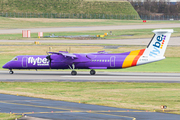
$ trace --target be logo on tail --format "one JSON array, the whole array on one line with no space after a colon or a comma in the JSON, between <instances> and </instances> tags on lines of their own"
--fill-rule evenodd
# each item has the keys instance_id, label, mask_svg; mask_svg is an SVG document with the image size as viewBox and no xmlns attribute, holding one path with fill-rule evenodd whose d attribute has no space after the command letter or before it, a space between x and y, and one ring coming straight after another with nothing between
<instances>
[{"instance_id":1,"label":"be logo on tail","mask_svg":"<svg viewBox=\"0 0 180 120\"><path fill-rule=\"evenodd\" d=\"M162 49L165 42L166 36L164 35L160 36L157 36L156 40L158 40L153 44L154 48L151 52L150 50L149 56L154 57L155 58L159 53L160 55L160 51L159 48Z\"/></svg>"},{"instance_id":2,"label":"be logo on tail","mask_svg":"<svg viewBox=\"0 0 180 120\"><path fill-rule=\"evenodd\" d=\"M161 30L161 29L159 30L155 30L153 31L155 34L151 41L147 47L147 50L146 48L144 55L147 56L145 55L152 57L152 58L163 57L167 46L171 35L172 32L173 34L173 29L167 29Z\"/></svg>"},{"instance_id":3,"label":"be logo on tail","mask_svg":"<svg viewBox=\"0 0 180 120\"><path fill-rule=\"evenodd\" d=\"M162 50L166 37L167 36L161 35L163 36L158 36L157 38L157 42L154 43L156 44L153 44L154 47L161 48Z\"/></svg>"}]
</instances>

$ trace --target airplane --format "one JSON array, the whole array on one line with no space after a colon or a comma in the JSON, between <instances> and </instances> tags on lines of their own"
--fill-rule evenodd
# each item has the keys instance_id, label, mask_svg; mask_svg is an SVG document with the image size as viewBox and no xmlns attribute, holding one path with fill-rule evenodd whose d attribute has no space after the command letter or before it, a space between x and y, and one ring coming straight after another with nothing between
<instances>
[{"instance_id":1,"label":"airplane","mask_svg":"<svg viewBox=\"0 0 180 120\"><path fill-rule=\"evenodd\" d=\"M8 73L12 74L15 72L11 71L14 69L67 69L71 69L71 75L77 75L77 73L74 69L90 69L90 73L91 75L95 75L96 73L95 69L119 69L136 66L149 63L154 62L165 59L164 54L170 38L172 32L173 34L173 29L159 29L157 30L153 30L154 35L148 45L147 48L123 53L110 53L103 51L99 51L96 53L69 53L66 51L53 52L49 52L49 55L23 55L17 56L3 66L3 68L11 70Z\"/></svg>"}]
</instances>

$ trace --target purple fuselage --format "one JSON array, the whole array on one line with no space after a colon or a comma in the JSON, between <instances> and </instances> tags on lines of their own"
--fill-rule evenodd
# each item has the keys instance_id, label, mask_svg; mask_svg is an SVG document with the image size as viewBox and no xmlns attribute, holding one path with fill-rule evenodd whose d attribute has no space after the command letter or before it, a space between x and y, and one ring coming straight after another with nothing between
<instances>
[{"instance_id":1,"label":"purple fuselage","mask_svg":"<svg viewBox=\"0 0 180 120\"><path fill-rule=\"evenodd\" d=\"M15 58L4 65L3 68L10 69L52 69L69 69L72 65L73 64L75 65L75 69L118 69L122 68L122 65L125 59L129 54L131 52L125 52L127 53L111 54L101 54L97 53L83 54L73 54L78 58L68 57L70 56L59 55L55 54L51 55L51 62L48 61L46 57L48 56L46 55L30 55L16 56Z\"/></svg>"}]
</instances>

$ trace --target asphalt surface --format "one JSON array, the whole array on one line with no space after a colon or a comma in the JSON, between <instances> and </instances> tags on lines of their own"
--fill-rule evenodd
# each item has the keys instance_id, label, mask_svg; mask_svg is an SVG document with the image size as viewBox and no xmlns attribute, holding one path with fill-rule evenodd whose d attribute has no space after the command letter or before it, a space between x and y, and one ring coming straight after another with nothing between
<instances>
[{"instance_id":1,"label":"asphalt surface","mask_svg":"<svg viewBox=\"0 0 180 120\"><path fill-rule=\"evenodd\" d=\"M30 33L46 32L58 32L75 31L86 31L103 30L118 30L135 29L154 29L171 28L176 28L180 27L180 24L176 24L178 23L174 24L150 24L134 25L126 25L110 26L99 26L83 27L67 27L51 28L38 28L22 29L2 29L0 30L0 34L10 34L14 33L12 34L22 33L22 30L29 30L32 32Z\"/></svg>"},{"instance_id":2,"label":"asphalt surface","mask_svg":"<svg viewBox=\"0 0 180 120\"><path fill-rule=\"evenodd\" d=\"M151 38L143 38L139 39L119 39L115 40L111 39L112 40L104 39L100 39L84 40L71 39L67 40L52 40L54 39L46 40L0 40L0 46L2 42L5 43L5 42L10 43L19 43L17 42L24 43L34 43L34 41L39 41L39 43L68 43L85 44L111 44L118 45L116 44L123 45L148 45L149 41L150 43ZM180 44L180 37L171 37L169 42L168 45L173 46L179 46Z\"/></svg>"},{"instance_id":3,"label":"asphalt surface","mask_svg":"<svg viewBox=\"0 0 180 120\"><path fill-rule=\"evenodd\" d=\"M89 71L85 72L83 72L77 71L77 75L76 76L72 76L71 73L71 71L63 72L59 70L55 71L28 71L30 70L25 71L13 70L14 72L14 74L9 74L9 71L7 70L3 70L5 71L0 71L0 81L6 81L13 82L17 81L22 82L41 82L60 81L79 82L155 82L174 83L180 83L180 73L132 73L126 72L128 73L120 72L97 72L96 75L90 75Z\"/></svg>"},{"instance_id":4,"label":"asphalt surface","mask_svg":"<svg viewBox=\"0 0 180 120\"><path fill-rule=\"evenodd\" d=\"M42 99L38 98L34 98L19 96L10 95L0 94L0 112L6 113L19 114L24 114L27 116L35 117L40 118L57 120L61 119L72 120L77 119L90 120L94 119L99 120L105 120L109 119L114 120L143 120L178 120L180 119L180 115L170 114L161 113L144 111L128 109L124 109L111 107L102 106L85 104L68 102L51 100ZM23 119L26 120L25 116Z\"/></svg>"}]
</instances>

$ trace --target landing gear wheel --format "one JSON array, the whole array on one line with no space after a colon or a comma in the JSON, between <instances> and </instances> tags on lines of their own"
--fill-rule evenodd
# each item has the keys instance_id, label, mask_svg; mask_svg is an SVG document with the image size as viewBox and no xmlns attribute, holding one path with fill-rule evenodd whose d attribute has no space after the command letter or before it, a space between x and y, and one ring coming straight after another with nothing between
<instances>
[{"instance_id":1,"label":"landing gear wheel","mask_svg":"<svg viewBox=\"0 0 180 120\"><path fill-rule=\"evenodd\" d=\"M9 71L9 74L13 74L14 72L13 71Z\"/></svg>"},{"instance_id":2,"label":"landing gear wheel","mask_svg":"<svg viewBox=\"0 0 180 120\"><path fill-rule=\"evenodd\" d=\"M90 73L91 75L95 75L96 73L96 71L95 70L91 70Z\"/></svg>"},{"instance_id":3,"label":"landing gear wheel","mask_svg":"<svg viewBox=\"0 0 180 120\"><path fill-rule=\"evenodd\" d=\"M76 71L72 71L71 74L72 75L77 75L77 72Z\"/></svg>"}]
</instances>

